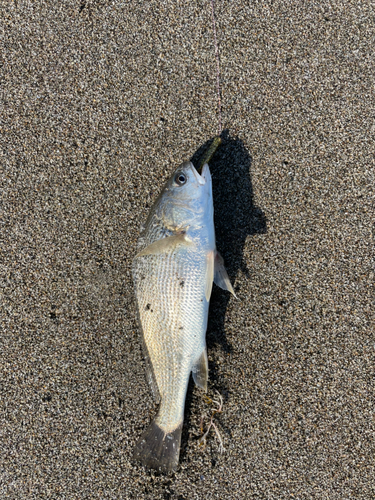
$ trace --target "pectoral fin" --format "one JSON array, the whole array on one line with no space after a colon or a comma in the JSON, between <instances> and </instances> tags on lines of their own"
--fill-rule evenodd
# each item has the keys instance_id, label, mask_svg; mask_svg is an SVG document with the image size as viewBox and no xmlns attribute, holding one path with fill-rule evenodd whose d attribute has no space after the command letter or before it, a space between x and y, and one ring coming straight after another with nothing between
<instances>
[{"instance_id":1,"label":"pectoral fin","mask_svg":"<svg viewBox=\"0 0 375 500\"><path fill-rule=\"evenodd\" d=\"M180 234L176 235L170 236L158 240L149 245L137 254L135 258L142 256L149 255L159 255L170 251L175 249L179 245L192 245L193 243L187 239L185 234Z\"/></svg>"},{"instance_id":2,"label":"pectoral fin","mask_svg":"<svg viewBox=\"0 0 375 500\"><path fill-rule=\"evenodd\" d=\"M214 280L215 284L221 288L230 292L237 298L232 286L228 275L226 270L224 266L224 261L221 255L216 251L214 262Z\"/></svg>"},{"instance_id":3,"label":"pectoral fin","mask_svg":"<svg viewBox=\"0 0 375 500\"><path fill-rule=\"evenodd\" d=\"M208 363L206 347L201 354L197 361L194 365L192 371L194 381L196 385L205 391L207 391L208 369Z\"/></svg>"}]
</instances>

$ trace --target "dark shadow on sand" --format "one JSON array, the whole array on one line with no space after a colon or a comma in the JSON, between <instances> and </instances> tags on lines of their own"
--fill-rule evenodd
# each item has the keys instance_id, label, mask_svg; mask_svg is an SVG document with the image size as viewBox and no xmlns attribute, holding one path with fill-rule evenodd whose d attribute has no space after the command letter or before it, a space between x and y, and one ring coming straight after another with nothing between
<instances>
[{"instance_id":1,"label":"dark shadow on sand","mask_svg":"<svg viewBox=\"0 0 375 500\"><path fill-rule=\"evenodd\" d=\"M246 274L250 273L243 259L243 250L247 236L257 234L263 234L267 232L266 218L262 210L253 204L253 189L251 179L251 168L252 158L240 139L230 137L228 129L221 134L222 143L210 162L210 167L213 183L213 191L215 218L216 244L218 250L224 258L226 269L233 284L239 270ZM226 353L231 353L232 347L226 337L224 326L226 311L230 298L230 294L214 285L211 297L207 332L206 336L208 353L215 346L220 345L222 350ZM225 399L228 389L215 361L209 360L209 384L219 391ZM185 421L182 435L181 458L184 459L191 414L192 388L194 384L191 379L188 389L185 408ZM191 160L196 167L201 159L213 140L212 138L196 151ZM235 292L240 295L241 291L235 288Z\"/></svg>"}]
</instances>

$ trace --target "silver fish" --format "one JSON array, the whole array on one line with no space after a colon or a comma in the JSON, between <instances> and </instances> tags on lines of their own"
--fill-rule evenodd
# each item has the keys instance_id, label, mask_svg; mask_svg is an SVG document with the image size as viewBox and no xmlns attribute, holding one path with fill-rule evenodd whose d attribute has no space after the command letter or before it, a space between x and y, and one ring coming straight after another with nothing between
<instances>
[{"instance_id":1,"label":"silver fish","mask_svg":"<svg viewBox=\"0 0 375 500\"><path fill-rule=\"evenodd\" d=\"M156 417L135 446L134 459L151 468L163 471L173 470L178 465L186 392L191 371L196 385L207 391L208 367L205 337L207 325L209 303L213 281L222 288L234 293L221 257L216 249L213 213L212 182L208 164L204 165L200 175L191 162L186 162L177 168L152 207L138 241L137 254L134 259L132 271L142 336L147 377L154 397L160 405Z\"/></svg>"}]
</instances>

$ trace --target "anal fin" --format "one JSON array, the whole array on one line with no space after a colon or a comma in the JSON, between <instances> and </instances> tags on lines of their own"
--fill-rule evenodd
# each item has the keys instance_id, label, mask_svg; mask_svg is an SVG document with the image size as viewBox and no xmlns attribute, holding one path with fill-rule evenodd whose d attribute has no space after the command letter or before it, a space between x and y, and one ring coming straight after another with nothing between
<instances>
[{"instance_id":1,"label":"anal fin","mask_svg":"<svg viewBox=\"0 0 375 500\"><path fill-rule=\"evenodd\" d=\"M192 371L193 379L196 385L202 389L206 392L207 391L208 371L208 365L207 352L205 347L200 356L196 362L193 366Z\"/></svg>"},{"instance_id":2,"label":"anal fin","mask_svg":"<svg viewBox=\"0 0 375 500\"><path fill-rule=\"evenodd\" d=\"M205 293L205 297L207 301L209 301L211 295L214 278L214 251L209 251L206 257L206 274Z\"/></svg>"}]
</instances>

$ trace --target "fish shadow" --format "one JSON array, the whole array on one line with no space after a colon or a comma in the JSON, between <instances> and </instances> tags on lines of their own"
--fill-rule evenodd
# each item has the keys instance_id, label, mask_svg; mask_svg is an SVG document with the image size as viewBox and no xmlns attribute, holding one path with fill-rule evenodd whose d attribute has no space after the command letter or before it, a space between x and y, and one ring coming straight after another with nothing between
<instances>
[{"instance_id":1,"label":"fish shadow","mask_svg":"<svg viewBox=\"0 0 375 500\"><path fill-rule=\"evenodd\" d=\"M247 237L256 234L265 234L267 230L267 220L262 210L253 203L254 196L251 175L252 158L241 139L231 137L227 128L221 135L222 143L210 162L210 169L212 177L215 220L216 244L218 250L223 257L228 274L233 284L239 271L245 276L249 276L250 272L243 257L243 251ZM209 355L219 345L224 354L231 354L232 348L225 331L225 320L228 304L231 299L231 294L214 285L211 297L206 337L209 360L209 380L212 388L218 390L223 397L227 400L228 390L225 378L218 362ZM190 427L192 395L192 381L190 381L186 402L185 413L186 429ZM212 138L199 148L190 160L196 167L214 139ZM241 295L240 286L234 286L236 294ZM183 443L188 436L183 432L182 439Z\"/></svg>"},{"instance_id":2,"label":"fish shadow","mask_svg":"<svg viewBox=\"0 0 375 500\"><path fill-rule=\"evenodd\" d=\"M253 203L253 190L251 178L251 169L252 159L241 139L231 137L227 128L221 135L222 143L210 162L210 170L212 175L216 242L217 248L223 257L227 271L232 283L240 270L245 276L249 276L250 272L243 257L244 245L248 236L267 233L267 223L266 218L262 210ZM223 352L228 354L233 350L227 338L224 328L226 312L231 295L214 285L211 297L207 332L206 337L208 350L213 347L220 345ZM196 165L214 139L210 139L193 156L191 161ZM210 379L217 382L217 371L210 361ZM235 292L240 294L240 289L235 286Z\"/></svg>"}]
</instances>

